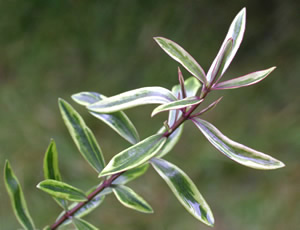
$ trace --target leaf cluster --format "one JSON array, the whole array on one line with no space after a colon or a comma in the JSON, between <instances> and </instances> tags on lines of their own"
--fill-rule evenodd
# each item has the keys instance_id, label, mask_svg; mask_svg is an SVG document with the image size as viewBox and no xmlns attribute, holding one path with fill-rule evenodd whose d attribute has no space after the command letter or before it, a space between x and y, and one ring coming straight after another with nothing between
<instances>
[{"instance_id":1,"label":"leaf cluster","mask_svg":"<svg viewBox=\"0 0 300 230\"><path fill-rule=\"evenodd\" d=\"M185 122L192 122L215 148L229 158L242 165L257 169L267 170L280 168L284 166L282 162L270 156L234 141L227 137L211 123L199 117L216 107L222 98L215 101L205 108L202 104L210 93L216 90L224 90L245 87L261 81L273 71L275 67L250 73L240 77L221 82L222 78L234 57L242 41L246 23L246 10L242 9L234 19L219 51L206 74L200 65L188 52L175 42L162 37L153 38L167 54L185 68L192 76L185 80L181 71L178 66L178 76L179 84L174 86L171 90L161 87L146 87L133 90L109 97L93 92L81 92L73 95L72 99L78 104L84 106L91 115L108 125L130 144L131 146L116 154L106 163L103 153L92 131L86 124L81 116L69 103L62 99L58 101L60 111L65 124L80 154L96 172L100 183L86 192L63 181L58 166L58 154L55 141L51 140L44 157L44 179L36 187L47 193L64 209L51 226L46 226L45 229L55 229L63 225L72 224L78 229L99 229L85 221L83 217L101 205L107 195L113 194L120 203L126 207L144 213L152 213L153 209L147 201L126 184L143 175L151 165L158 174L166 183L171 191L186 210L198 220L209 226L214 226L214 216L208 204L198 190L196 185L184 171L164 158L175 147L183 132ZM140 141L139 135L133 123L123 111L131 108L149 104L158 104L150 116L154 116L160 113L167 112L168 116L162 127L154 134ZM14 211L19 222L26 229L35 229L33 221L29 214L21 187L8 161L5 165L4 178Z\"/></svg>"}]
</instances>

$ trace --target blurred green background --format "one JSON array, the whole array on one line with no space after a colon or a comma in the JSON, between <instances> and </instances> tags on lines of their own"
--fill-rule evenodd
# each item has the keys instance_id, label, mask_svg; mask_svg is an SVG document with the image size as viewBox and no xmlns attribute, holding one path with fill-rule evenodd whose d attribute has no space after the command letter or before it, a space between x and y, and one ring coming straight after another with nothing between
<instances>
[{"instance_id":1,"label":"blurred green background","mask_svg":"<svg viewBox=\"0 0 300 230\"><path fill-rule=\"evenodd\" d=\"M48 195L36 189L36 184L43 179L42 164L43 156L51 137L56 140L59 153L60 168L65 182L86 189L97 182L97 175L80 156L61 119L56 100L60 97L72 103L82 115L97 137L107 160L129 145L106 126L91 116L83 109L72 102L70 95L82 91L96 91L108 96L139 87L158 86L170 88L177 83L177 63L167 56L153 41L152 36L164 36L177 42L190 52L207 72L221 44L234 17L242 7L247 6L247 25L244 40L238 53L224 77L228 79L276 65L277 69L268 78L257 85L241 89L213 93L212 99L224 94L223 100L216 109L203 117L233 139L278 158L287 164L285 168L273 171L258 171L241 166L231 161L214 149L191 123L186 125L183 137L175 149L166 158L179 166L191 177L213 210L216 221L215 230L294 230L300 227L300 176L299 169L300 139L299 74L300 70L299 41L299 5L297 1L261 0L242 1L234 0L223 1L197 0L104 1L54 0L50 1L33 0L27 1L1 0L0 7L0 165L3 169L5 159L9 159L22 185L31 214L39 228L53 223L60 210ZM186 212L156 173L151 168L144 176L131 183L132 187L150 203L156 212L151 215L141 214L121 206L113 196L109 196L100 208L85 218L102 229L121 230L181 230L210 229L199 222ZM150 114L154 106L133 109L127 112L143 138L156 132L166 118L166 113L151 119ZM0 229L21 229L12 212L2 178L0 188ZM184 69L184 77L190 77Z\"/></svg>"}]
</instances>

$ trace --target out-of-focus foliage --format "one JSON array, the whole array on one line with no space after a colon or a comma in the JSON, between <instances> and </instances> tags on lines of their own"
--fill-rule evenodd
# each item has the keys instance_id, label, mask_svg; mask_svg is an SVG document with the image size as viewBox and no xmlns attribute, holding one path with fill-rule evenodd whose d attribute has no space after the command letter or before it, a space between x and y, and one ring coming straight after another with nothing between
<instances>
[{"instance_id":1,"label":"out-of-focus foliage","mask_svg":"<svg viewBox=\"0 0 300 230\"><path fill-rule=\"evenodd\" d=\"M247 6L247 24L244 40L235 59L221 80L226 80L254 70L276 65L277 69L267 79L255 86L246 89L222 92L225 96L213 113L208 113L204 117L233 139L270 154L286 163L285 169L269 172L256 171L235 164L220 154L191 126L192 132L187 132L178 147L166 157L180 166L196 183L213 210L216 220L215 229L227 230L246 229L268 230L295 229L300 225L299 176L300 129L299 62L299 21L297 1L264 1L254 0L241 4L238 0L222 1L114 1L14 1L0 1L0 148L0 168L4 167L4 159L8 158L13 165L27 199L28 208L37 226L51 224L59 211L54 202L34 187L43 177L42 164L45 150L51 137L55 138L59 154L60 170L66 182L73 185L87 188L95 184L94 173L82 159L65 128L57 106L57 97L70 100L69 95L81 91L97 91L109 96L131 89L153 85L158 85L169 88L177 82L176 63L164 54L153 40L153 36L164 36L176 41L184 47L199 61L206 72L215 55L233 17L242 7ZM161 180L150 170L145 176L132 183L135 191L147 199L155 211L154 215L144 215L121 208L115 199L107 197L110 201L104 203L98 211L88 216L87 220L98 220L102 229L192 229L199 229L199 223L183 211ZM129 145L125 141L79 106L75 105L93 131L108 159ZM158 115L149 122L145 122L139 117L150 116L153 106L127 111L139 131L142 139L154 133L161 127L164 115ZM0 221L2 229L15 229L19 228L12 211L6 210L10 205L2 180L0 186ZM183 75L187 78L190 74L184 70ZM147 179L147 186L139 182ZM186 139L190 145L182 145Z\"/></svg>"}]
</instances>

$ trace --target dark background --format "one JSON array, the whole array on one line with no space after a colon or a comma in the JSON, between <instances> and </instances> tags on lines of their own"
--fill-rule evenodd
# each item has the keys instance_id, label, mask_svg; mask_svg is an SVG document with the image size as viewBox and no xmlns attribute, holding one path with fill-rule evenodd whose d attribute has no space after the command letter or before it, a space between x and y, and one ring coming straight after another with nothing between
<instances>
[{"instance_id":1,"label":"dark background","mask_svg":"<svg viewBox=\"0 0 300 230\"><path fill-rule=\"evenodd\" d=\"M225 95L217 109L203 116L231 138L282 160L287 165L283 169L272 171L259 171L235 164L213 148L192 124L186 124L182 139L175 148L166 158L180 167L191 177L213 210L216 221L215 230L267 230L298 229L300 225L300 192L299 155L300 151L299 88L300 81L299 74L299 5L296 1L262 0L242 1L235 0L223 1L197 0L143 1L89 1L33 0L29 1L1 0L0 6L0 165L3 169L5 159L9 159L22 185L30 212L39 228L53 223L60 209L48 195L37 190L35 185L43 179L42 160L51 137L55 139L59 153L60 168L64 181L86 190L98 181L97 176L79 154L62 121L56 101L60 97L72 103L82 115L97 137L107 161L115 154L127 147L127 143L105 125L91 116L83 109L72 102L70 95L82 91L96 91L109 96L132 89L148 86L159 86L170 88L177 83L177 63L167 56L154 42L152 36L164 36L177 42L190 52L206 71L216 55L231 22L242 7L247 6L247 24L243 44L223 79L229 79L257 70L268 68L275 65L277 69L266 79L257 85L241 89L213 93L212 98ZM102 229L155 230L210 229L189 215L179 203L159 176L151 169L144 176L131 183L131 187L145 198L154 208L155 213L151 215L141 214L120 205L113 196L108 196L103 205L85 218ZM150 114L154 106L130 109L127 113L135 124L142 138L154 133L166 118L166 113L151 119ZM0 185L0 229L21 229L15 218L2 179ZM183 74L186 78L190 75L184 70Z\"/></svg>"}]
</instances>

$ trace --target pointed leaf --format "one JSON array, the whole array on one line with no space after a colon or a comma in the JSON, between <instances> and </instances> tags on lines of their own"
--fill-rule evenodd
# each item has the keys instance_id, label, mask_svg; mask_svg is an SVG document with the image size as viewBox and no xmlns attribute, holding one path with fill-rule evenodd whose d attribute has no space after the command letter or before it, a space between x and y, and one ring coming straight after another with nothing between
<instances>
[{"instance_id":1,"label":"pointed leaf","mask_svg":"<svg viewBox=\"0 0 300 230\"><path fill-rule=\"evenodd\" d=\"M227 89L231 89L243 87L255 84L261 81L269 75L276 67L273 67L268 69L254 72L240 77L229 80L222 82L216 84L213 88L213 89L220 90Z\"/></svg>"},{"instance_id":2,"label":"pointed leaf","mask_svg":"<svg viewBox=\"0 0 300 230\"><path fill-rule=\"evenodd\" d=\"M36 229L34 225L33 221L28 211L26 203L21 186L11 167L9 162L6 160L5 164L4 173L4 179L6 188L10 198L14 213L17 219L24 229L28 230L32 230Z\"/></svg>"},{"instance_id":3,"label":"pointed leaf","mask_svg":"<svg viewBox=\"0 0 300 230\"><path fill-rule=\"evenodd\" d=\"M161 37L154 37L154 39L163 50L171 57L176 61L178 62L188 71L194 76L199 79L202 83L206 83L206 79L204 70L202 68L192 56L180 46L176 43L175 42L165 38Z\"/></svg>"},{"instance_id":4,"label":"pointed leaf","mask_svg":"<svg viewBox=\"0 0 300 230\"><path fill-rule=\"evenodd\" d=\"M198 91L201 86L201 84L198 80L193 77L191 77L187 79L184 83L186 94L187 97L191 97L196 95ZM177 119L181 117L182 113L179 111L172 111L172 109L169 113L168 124L171 127L175 122L176 116L177 118ZM172 93L175 95L180 95L178 99L183 99L183 96L181 92L181 88L180 85L175 85L172 89Z\"/></svg>"},{"instance_id":5,"label":"pointed leaf","mask_svg":"<svg viewBox=\"0 0 300 230\"><path fill-rule=\"evenodd\" d=\"M149 204L140 196L131 189L128 187L123 185L119 185L115 187L113 187L113 191L115 195L120 202L122 204L126 207L133 209L140 212L147 213L153 213L153 210Z\"/></svg>"},{"instance_id":6,"label":"pointed leaf","mask_svg":"<svg viewBox=\"0 0 300 230\"><path fill-rule=\"evenodd\" d=\"M230 38L233 41L232 48L228 54L226 55L227 57L221 72L220 75L221 77L224 74L234 57L242 41L245 29L246 21L246 8L243 8L236 16L231 24L227 34L221 47L209 70L207 74L207 80L208 82L212 82L214 77L212 73L217 65L218 60L221 55L221 54L225 48L227 42Z\"/></svg>"},{"instance_id":7,"label":"pointed leaf","mask_svg":"<svg viewBox=\"0 0 300 230\"><path fill-rule=\"evenodd\" d=\"M212 145L225 155L231 159L241 164L252 168L266 170L275 169L279 168L284 167L284 164L276 159L263 153L257 151L245 146L230 139L222 134L218 129L208 122L203 120L199 118L193 118L192 120L194 123L200 130L209 141Z\"/></svg>"},{"instance_id":8,"label":"pointed leaf","mask_svg":"<svg viewBox=\"0 0 300 230\"><path fill-rule=\"evenodd\" d=\"M184 98L188 97L186 96L186 92L184 82L184 78L182 73L179 67L178 68L178 79L180 84L179 84L181 88L181 93L183 98Z\"/></svg>"},{"instance_id":9,"label":"pointed leaf","mask_svg":"<svg viewBox=\"0 0 300 230\"><path fill-rule=\"evenodd\" d=\"M184 124L182 124L168 137L165 143L159 152L156 156L157 158L161 158L165 156L167 154L172 150L179 140L183 131ZM161 133L165 132L166 129L164 127L157 133Z\"/></svg>"},{"instance_id":10,"label":"pointed leaf","mask_svg":"<svg viewBox=\"0 0 300 230\"><path fill-rule=\"evenodd\" d=\"M220 97L220 98L213 102L205 108L201 110L201 111L197 113L192 115L191 117L196 117L201 115L215 108L219 102L220 102L223 97Z\"/></svg>"},{"instance_id":11,"label":"pointed leaf","mask_svg":"<svg viewBox=\"0 0 300 230\"><path fill-rule=\"evenodd\" d=\"M75 226L77 230L97 230L99 229L86 221L79 218L75 218L77 217L73 218L72 217L72 221Z\"/></svg>"},{"instance_id":12,"label":"pointed leaf","mask_svg":"<svg viewBox=\"0 0 300 230\"><path fill-rule=\"evenodd\" d=\"M37 189L38 188L54 197L59 198L60 198L72 201L86 201L87 199L85 193L78 189L74 187L63 182L58 181L49 179L48 179L41 182L37 185Z\"/></svg>"},{"instance_id":13,"label":"pointed leaf","mask_svg":"<svg viewBox=\"0 0 300 230\"><path fill-rule=\"evenodd\" d=\"M49 145L45 154L43 165L44 175L45 179L51 179L59 181L61 181L61 177L58 166L58 155L55 142L54 140L51 140ZM66 209L67 207L67 203L65 200L58 198L53 197L56 202L63 208Z\"/></svg>"},{"instance_id":14,"label":"pointed leaf","mask_svg":"<svg viewBox=\"0 0 300 230\"><path fill-rule=\"evenodd\" d=\"M168 90L164 88L160 87L145 87L125 92L118 95L112 96L90 105L87 108L94 112L105 113L110 113L131 108L142 105L151 104L161 104L176 100L176 97Z\"/></svg>"},{"instance_id":15,"label":"pointed leaf","mask_svg":"<svg viewBox=\"0 0 300 230\"><path fill-rule=\"evenodd\" d=\"M154 116L159 113L162 112L170 110L173 110L186 108L190 106L200 104L203 100L204 99L199 99L199 97L194 96L192 97L188 97L181 100L179 100L161 105L155 108L152 113L151 116Z\"/></svg>"},{"instance_id":16,"label":"pointed leaf","mask_svg":"<svg viewBox=\"0 0 300 230\"><path fill-rule=\"evenodd\" d=\"M157 134L147 138L140 142L114 156L108 164L102 171L99 176L105 176L109 175L128 170L141 165L146 162L158 153L158 152L162 147L166 140L166 137L163 137L162 134Z\"/></svg>"},{"instance_id":17,"label":"pointed leaf","mask_svg":"<svg viewBox=\"0 0 300 230\"><path fill-rule=\"evenodd\" d=\"M218 54L216 58L216 62L212 63L215 64L215 65L211 67L213 71L208 73L212 75L207 75L210 80L210 85L214 85L212 84L217 81L222 77L221 74L228 59L230 53L232 49L233 43L233 41L231 37L230 39L228 39L224 45L223 49Z\"/></svg>"},{"instance_id":18,"label":"pointed leaf","mask_svg":"<svg viewBox=\"0 0 300 230\"><path fill-rule=\"evenodd\" d=\"M106 194L108 194L112 192L112 189L110 188L106 188L96 196L77 211L73 216L76 217L80 218L85 216L91 212L99 206L101 205L104 200ZM79 203L75 202L68 207L68 210L70 210L74 208ZM71 219L69 219L65 221L64 222L62 225L66 225L71 223ZM57 218L57 220L61 218L65 213L66 212L62 212ZM89 194L91 191L87 193Z\"/></svg>"},{"instance_id":19,"label":"pointed leaf","mask_svg":"<svg viewBox=\"0 0 300 230\"><path fill-rule=\"evenodd\" d=\"M132 144L139 142L139 136L137 131L133 124L124 112L120 111L122 112L117 112L109 114L102 114L100 113L90 112L93 116L99 119L110 127L119 134L119 135ZM76 94L72 95L72 99L79 104L83 105L84 106L88 106L92 104L102 100L106 98L106 97L100 94L92 92L83 92Z\"/></svg>"},{"instance_id":20,"label":"pointed leaf","mask_svg":"<svg viewBox=\"0 0 300 230\"><path fill-rule=\"evenodd\" d=\"M171 190L180 202L188 211L191 214L197 219L210 226L213 226L214 222L214 218L212 213L208 205L200 193L195 185L189 177L180 169L176 166L165 160L156 158L152 158L150 162L154 168L158 173L165 181Z\"/></svg>"},{"instance_id":21,"label":"pointed leaf","mask_svg":"<svg viewBox=\"0 0 300 230\"><path fill-rule=\"evenodd\" d=\"M94 135L90 129L86 125L83 119L75 109L69 104L65 101L59 98L59 107L64 121L77 147L82 155L88 162L98 173L101 172L105 164L103 156L100 148L96 140Z\"/></svg>"},{"instance_id":22,"label":"pointed leaf","mask_svg":"<svg viewBox=\"0 0 300 230\"><path fill-rule=\"evenodd\" d=\"M144 174L147 170L149 166L149 164L147 163L145 164L140 166L129 170L121 174L118 178L114 180L112 184L125 184L139 177Z\"/></svg>"}]
</instances>

